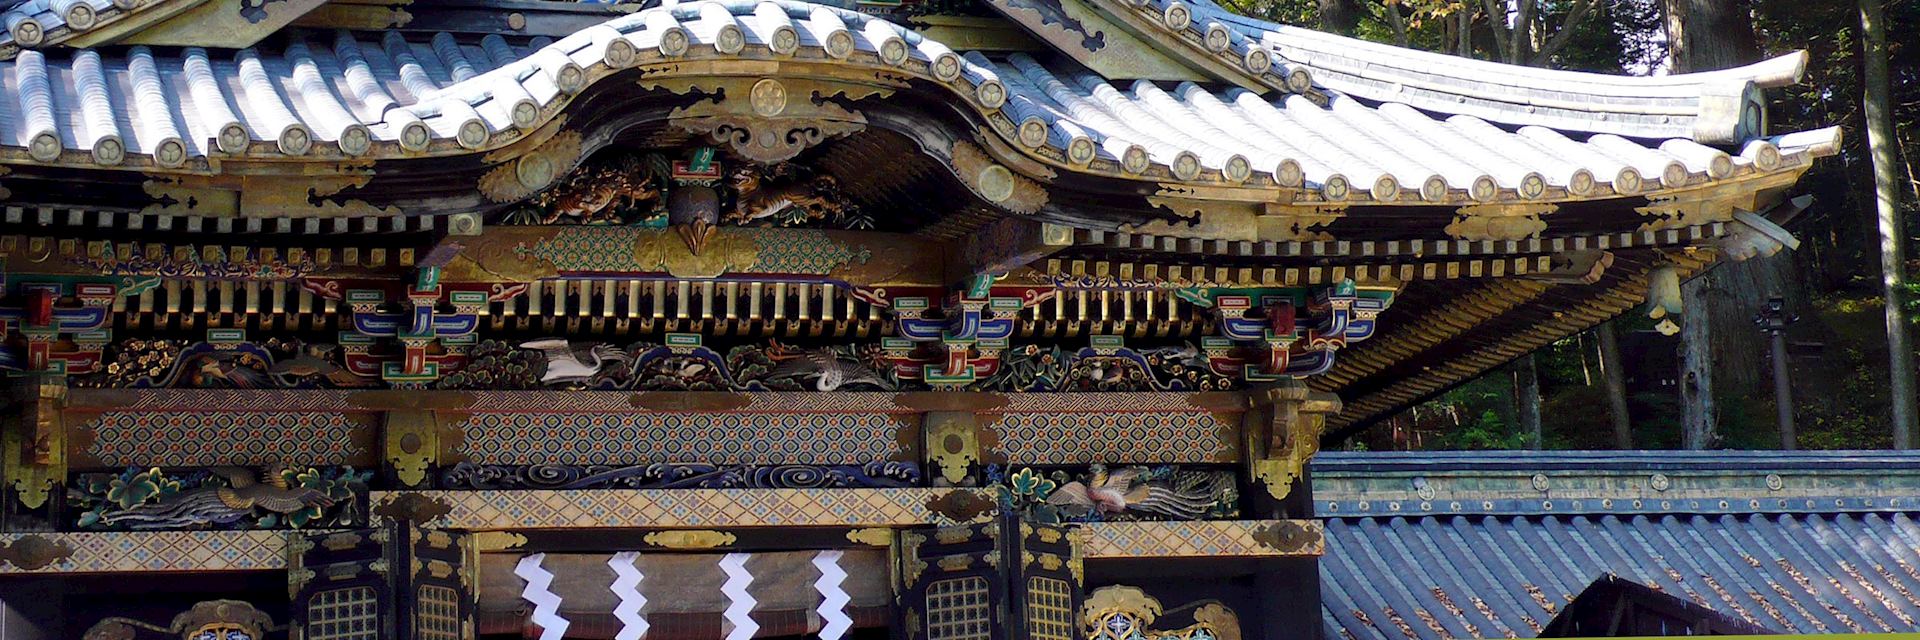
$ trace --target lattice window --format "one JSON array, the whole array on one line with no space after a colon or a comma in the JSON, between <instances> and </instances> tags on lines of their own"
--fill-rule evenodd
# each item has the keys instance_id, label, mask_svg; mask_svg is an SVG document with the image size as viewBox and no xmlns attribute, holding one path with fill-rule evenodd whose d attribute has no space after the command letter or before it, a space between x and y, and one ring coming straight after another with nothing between
<instances>
[{"instance_id":1,"label":"lattice window","mask_svg":"<svg viewBox=\"0 0 1920 640\"><path fill-rule=\"evenodd\" d=\"M929 640L982 640L989 637L991 621L988 581L979 575L939 580L929 583L926 593L926 607Z\"/></svg>"},{"instance_id":2,"label":"lattice window","mask_svg":"<svg viewBox=\"0 0 1920 640\"><path fill-rule=\"evenodd\" d=\"M1037 640L1073 640L1075 627L1075 613L1073 609L1071 585L1066 581L1054 578L1035 576L1029 579L1027 598L1027 615L1031 637Z\"/></svg>"},{"instance_id":3,"label":"lattice window","mask_svg":"<svg viewBox=\"0 0 1920 640\"><path fill-rule=\"evenodd\" d=\"M457 591L449 587L439 585L423 584L419 586L416 607L416 639L421 640L460 640L459 595Z\"/></svg>"},{"instance_id":4,"label":"lattice window","mask_svg":"<svg viewBox=\"0 0 1920 640\"><path fill-rule=\"evenodd\" d=\"M363 586L323 591L314 594L308 602L306 636L307 640L378 640L378 602L373 588Z\"/></svg>"}]
</instances>

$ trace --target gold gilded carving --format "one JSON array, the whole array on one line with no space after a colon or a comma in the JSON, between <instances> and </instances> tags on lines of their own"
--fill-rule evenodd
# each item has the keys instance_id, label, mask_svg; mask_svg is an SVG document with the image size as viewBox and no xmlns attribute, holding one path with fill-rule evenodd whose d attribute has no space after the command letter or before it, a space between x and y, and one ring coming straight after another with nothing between
<instances>
[{"instance_id":1,"label":"gold gilded carving","mask_svg":"<svg viewBox=\"0 0 1920 640\"><path fill-rule=\"evenodd\" d=\"M1038 212L1049 201L1049 195L1044 186L997 163L977 145L964 141L955 141L951 151L953 168L958 178L977 194L1011 211L1027 214Z\"/></svg>"},{"instance_id":2,"label":"gold gilded carving","mask_svg":"<svg viewBox=\"0 0 1920 640\"><path fill-rule=\"evenodd\" d=\"M1229 608L1217 602L1205 604L1193 613L1195 626L1211 629L1213 637L1219 640L1241 640L1242 636L1241 628L1237 615Z\"/></svg>"},{"instance_id":3,"label":"gold gilded carving","mask_svg":"<svg viewBox=\"0 0 1920 640\"><path fill-rule=\"evenodd\" d=\"M725 532L708 530L670 530L649 533L642 539L650 545L672 549L710 549L734 544L738 540L734 534Z\"/></svg>"},{"instance_id":4,"label":"gold gilded carving","mask_svg":"<svg viewBox=\"0 0 1920 640\"><path fill-rule=\"evenodd\" d=\"M1041 553L1029 564L1035 564L1048 571L1056 571L1063 567L1065 563L1058 555L1049 553Z\"/></svg>"},{"instance_id":5,"label":"gold gilded carving","mask_svg":"<svg viewBox=\"0 0 1920 640\"><path fill-rule=\"evenodd\" d=\"M943 412L931 412L926 417L927 427L926 444L929 462L940 470L939 479L949 486L960 486L966 483L971 465L982 462L974 414L970 412Z\"/></svg>"},{"instance_id":6,"label":"gold gilded carving","mask_svg":"<svg viewBox=\"0 0 1920 640\"><path fill-rule=\"evenodd\" d=\"M46 505L52 491L66 476L66 445L61 410L66 390L63 385L34 383L26 384L26 395L7 424L0 424L0 452L4 453L7 463L0 466L4 470L6 485L12 488L22 505L29 509L37 509Z\"/></svg>"},{"instance_id":7,"label":"gold gilded carving","mask_svg":"<svg viewBox=\"0 0 1920 640\"><path fill-rule=\"evenodd\" d=\"M662 233L642 235L635 241L634 258L638 269L642 271L663 271L677 277L688 278L711 278L753 266L758 261L759 247L750 237L736 230L709 227L700 243L689 243L679 236Z\"/></svg>"},{"instance_id":8,"label":"gold gilded carving","mask_svg":"<svg viewBox=\"0 0 1920 640\"><path fill-rule=\"evenodd\" d=\"M645 86L664 87L681 94L697 89L722 98L675 109L668 120L685 131L709 136L713 141L729 145L737 155L766 165L785 161L826 140L865 130L868 124L866 116L823 98L838 94L854 99L891 93L893 89L802 80L721 78L688 82L641 82Z\"/></svg>"},{"instance_id":9,"label":"gold gilded carving","mask_svg":"<svg viewBox=\"0 0 1920 640\"><path fill-rule=\"evenodd\" d=\"M384 458L391 465L398 480L407 487L419 487L426 482L428 469L435 462L439 449L439 428L433 413L429 411L408 410L388 412L385 417L384 436Z\"/></svg>"},{"instance_id":10,"label":"gold gilded carving","mask_svg":"<svg viewBox=\"0 0 1920 640\"><path fill-rule=\"evenodd\" d=\"M929 567L919 554L919 549L927 540L925 536L910 532L904 532L900 534L901 543L900 548L901 567L904 581L908 585L916 583L923 572Z\"/></svg>"},{"instance_id":11,"label":"gold gilded carving","mask_svg":"<svg viewBox=\"0 0 1920 640\"><path fill-rule=\"evenodd\" d=\"M964 570L973 565L971 555L953 555L942 557L937 561L937 565L943 570L950 572L954 572Z\"/></svg>"},{"instance_id":12,"label":"gold gilded carving","mask_svg":"<svg viewBox=\"0 0 1920 640\"><path fill-rule=\"evenodd\" d=\"M894 539L894 533L892 529L876 527L874 528L864 528L848 530L846 536L850 542L871 546L890 546Z\"/></svg>"},{"instance_id":13,"label":"gold gilded carving","mask_svg":"<svg viewBox=\"0 0 1920 640\"><path fill-rule=\"evenodd\" d=\"M995 511L997 506L993 501L982 497L973 491L959 490L946 493L937 498L929 500L926 506L932 512L955 522L968 522Z\"/></svg>"},{"instance_id":14,"label":"gold gilded carving","mask_svg":"<svg viewBox=\"0 0 1920 640\"><path fill-rule=\"evenodd\" d=\"M393 521L402 522L425 523L446 515L452 512L452 505L441 499L413 492L405 492L392 497L373 509L373 514Z\"/></svg>"},{"instance_id":15,"label":"gold gilded carving","mask_svg":"<svg viewBox=\"0 0 1920 640\"><path fill-rule=\"evenodd\" d=\"M474 541L474 547L479 552L496 552L522 548L527 542L526 536L517 533L500 531L483 531L471 534Z\"/></svg>"},{"instance_id":16,"label":"gold gilded carving","mask_svg":"<svg viewBox=\"0 0 1920 640\"><path fill-rule=\"evenodd\" d=\"M1067 530L1070 546L1069 569L1076 583L1084 585L1084 579L1086 552L1086 548L1092 537L1092 531L1084 527L1076 527Z\"/></svg>"},{"instance_id":17,"label":"gold gilded carving","mask_svg":"<svg viewBox=\"0 0 1920 640\"><path fill-rule=\"evenodd\" d=\"M343 551L352 549L361 544L363 539L359 534L350 532L344 532L329 535L321 539L319 545L331 551Z\"/></svg>"},{"instance_id":18,"label":"gold gilded carving","mask_svg":"<svg viewBox=\"0 0 1920 640\"><path fill-rule=\"evenodd\" d=\"M1115 612L1129 614L1138 619L1142 626L1151 625L1164 612L1160 602L1137 587L1122 585L1115 585L1097 589L1087 595L1082 612L1087 625L1094 625Z\"/></svg>"},{"instance_id":19,"label":"gold gilded carving","mask_svg":"<svg viewBox=\"0 0 1920 640\"><path fill-rule=\"evenodd\" d=\"M1319 528L1307 521L1285 520L1263 525L1251 532L1253 539L1263 545L1284 553L1295 554L1311 550L1316 550L1321 546L1323 534Z\"/></svg>"},{"instance_id":20,"label":"gold gilded carving","mask_svg":"<svg viewBox=\"0 0 1920 640\"><path fill-rule=\"evenodd\" d=\"M1167 193L1173 189L1163 189L1161 193L1146 198L1149 203L1172 214L1178 220L1159 220L1137 225L1123 225L1122 230L1127 232L1176 237L1250 241L1265 240L1257 235L1261 227L1257 218L1265 209L1265 205L1260 203L1183 197L1185 193Z\"/></svg>"},{"instance_id":21,"label":"gold gilded carving","mask_svg":"<svg viewBox=\"0 0 1920 640\"><path fill-rule=\"evenodd\" d=\"M1556 212L1559 206L1552 204L1523 203L1519 204L1483 204L1460 207L1453 222L1444 229L1450 237L1465 240L1521 240L1536 237L1548 227L1542 217Z\"/></svg>"},{"instance_id":22,"label":"gold gilded carving","mask_svg":"<svg viewBox=\"0 0 1920 640\"><path fill-rule=\"evenodd\" d=\"M450 549L453 544L453 538L447 532L439 530L434 530L426 533L425 538L427 544L431 547L439 549Z\"/></svg>"},{"instance_id":23,"label":"gold gilded carving","mask_svg":"<svg viewBox=\"0 0 1920 640\"><path fill-rule=\"evenodd\" d=\"M491 202L510 202L523 199L551 185L560 176L571 170L579 160L582 150L582 136L576 131L564 130L553 135L550 139L512 161L498 165L481 177L479 184L480 192Z\"/></svg>"},{"instance_id":24,"label":"gold gilded carving","mask_svg":"<svg viewBox=\"0 0 1920 640\"><path fill-rule=\"evenodd\" d=\"M958 526L938 527L934 533L934 538L942 544L956 544L966 542L974 535L974 527L962 525Z\"/></svg>"},{"instance_id":25,"label":"gold gilded carving","mask_svg":"<svg viewBox=\"0 0 1920 640\"><path fill-rule=\"evenodd\" d=\"M434 578L444 579L453 575L454 569L452 565L442 560L433 559L426 561L424 568L427 574ZM416 570L416 574L420 573Z\"/></svg>"},{"instance_id":26,"label":"gold gilded carving","mask_svg":"<svg viewBox=\"0 0 1920 640\"><path fill-rule=\"evenodd\" d=\"M1303 383L1293 381L1250 393L1256 406L1245 415L1247 423L1243 431L1247 446L1250 475L1265 486L1269 494L1276 500L1284 499L1290 492L1291 484L1299 478L1311 456L1318 451L1320 437L1327 418L1341 410L1341 401L1334 394L1309 390Z\"/></svg>"},{"instance_id":27,"label":"gold gilded carving","mask_svg":"<svg viewBox=\"0 0 1920 640\"><path fill-rule=\"evenodd\" d=\"M1269 204L1256 216L1257 234L1261 241L1282 242L1297 242L1330 241L1336 238L1324 229L1346 215L1349 209L1344 205L1300 206Z\"/></svg>"}]
</instances>

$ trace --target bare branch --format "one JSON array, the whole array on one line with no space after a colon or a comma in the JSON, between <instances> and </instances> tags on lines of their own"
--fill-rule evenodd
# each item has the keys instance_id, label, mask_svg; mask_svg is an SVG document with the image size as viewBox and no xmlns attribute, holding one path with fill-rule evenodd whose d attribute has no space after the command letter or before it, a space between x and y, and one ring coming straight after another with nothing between
<instances>
[{"instance_id":1,"label":"bare branch","mask_svg":"<svg viewBox=\"0 0 1920 640\"><path fill-rule=\"evenodd\" d=\"M1517 15L1514 25L1509 34L1510 49L1506 53L1506 63L1521 64L1529 52L1535 27L1533 23L1536 11L1537 0L1516 0L1517 8Z\"/></svg>"},{"instance_id":2,"label":"bare branch","mask_svg":"<svg viewBox=\"0 0 1920 640\"><path fill-rule=\"evenodd\" d=\"M1545 66L1550 57L1566 47L1571 41L1577 31L1575 27L1584 21L1597 5L1597 0L1580 0L1569 13L1567 19L1562 23L1561 27L1547 43L1532 57L1531 66Z\"/></svg>"},{"instance_id":3,"label":"bare branch","mask_svg":"<svg viewBox=\"0 0 1920 640\"><path fill-rule=\"evenodd\" d=\"M1396 0L1387 0L1383 6L1387 21L1394 33L1396 44L1402 47L1411 46L1404 17L1400 14L1400 2Z\"/></svg>"},{"instance_id":4,"label":"bare branch","mask_svg":"<svg viewBox=\"0 0 1920 640\"><path fill-rule=\"evenodd\" d=\"M1508 50L1510 34L1506 21L1506 6L1504 0L1483 0L1484 5L1494 37L1496 50L1502 55ZM1471 13L1463 7L1463 14ZM1463 35L1461 39L1466 40L1467 36Z\"/></svg>"}]
</instances>

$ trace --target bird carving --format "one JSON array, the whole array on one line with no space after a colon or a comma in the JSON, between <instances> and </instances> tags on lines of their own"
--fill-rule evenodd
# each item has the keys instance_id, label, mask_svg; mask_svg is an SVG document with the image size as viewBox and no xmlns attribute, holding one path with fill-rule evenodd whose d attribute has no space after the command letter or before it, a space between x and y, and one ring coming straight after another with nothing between
<instances>
[{"instance_id":1,"label":"bird carving","mask_svg":"<svg viewBox=\"0 0 1920 640\"><path fill-rule=\"evenodd\" d=\"M372 381L356 374L333 362L328 356L337 349L337 345L325 344L306 345L301 355L277 362L269 369L269 373L278 376L290 376L294 378L305 378L311 376L318 376L334 386L346 388L368 386Z\"/></svg>"},{"instance_id":2,"label":"bird carving","mask_svg":"<svg viewBox=\"0 0 1920 640\"><path fill-rule=\"evenodd\" d=\"M546 370L541 379L542 383L550 384L588 381L600 373L601 369L609 363L630 364L633 360L624 350L605 344L595 343L583 348L574 348L566 338L550 338L522 343L520 347L542 351L546 361Z\"/></svg>"},{"instance_id":3,"label":"bird carving","mask_svg":"<svg viewBox=\"0 0 1920 640\"><path fill-rule=\"evenodd\" d=\"M229 466L214 467L211 471L227 481L226 486L209 485L164 497L156 502L140 504L124 510L104 515L100 520L108 525L125 524L134 529L159 529L205 524L231 523L252 514L255 508L283 514L313 506L330 507L335 501L318 490L301 487L289 487L285 481L282 466L276 465L259 474L245 468Z\"/></svg>"},{"instance_id":4,"label":"bird carving","mask_svg":"<svg viewBox=\"0 0 1920 640\"><path fill-rule=\"evenodd\" d=\"M1110 472L1102 465L1095 465L1087 482L1077 481L1066 483L1047 497L1047 501L1073 517L1096 512L1103 515L1115 515L1131 512L1142 513L1184 520L1197 518L1204 514L1214 501L1210 478L1203 474L1179 474L1169 482L1150 481L1145 467L1126 467Z\"/></svg>"},{"instance_id":5,"label":"bird carving","mask_svg":"<svg viewBox=\"0 0 1920 640\"><path fill-rule=\"evenodd\" d=\"M886 389L893 389L893 384L871 368L842 358L830 347L779 355L770 354L769 358L779 363L766 375L767 379L791 378L803 381L811 379L817 391L825 392L834 391L850 384L867 384Z\"/></svg>"}]
</instances>

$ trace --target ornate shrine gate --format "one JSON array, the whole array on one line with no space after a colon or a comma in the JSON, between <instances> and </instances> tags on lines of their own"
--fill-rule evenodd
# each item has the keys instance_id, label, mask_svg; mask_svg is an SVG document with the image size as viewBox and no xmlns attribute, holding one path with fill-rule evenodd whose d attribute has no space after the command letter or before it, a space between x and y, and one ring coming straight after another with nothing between
<instances>
[{"instance_id":1,"label":"ornate shrine gate","mask_svg":"<svg viewBox=\"0 0 1920 640\"><path fill-rule=\"evenodd\" d=\"M1652 299L1663 315L1681 310L1666 294L1711 264L1791 247L1792 186L1817 158L1837 152L1837 130L1767 133L1762 90L1794 81L1804 55L1702 76L1620 79L1465 62L1232 17L1207 0L981 0L969 3L690 2L651 6L484 0L76 3L31 0L1 10L0 210L0 365L8 379L0 455L0 628L10 638L845 638L1287 638L1318 635L1321 537L1303 471L1319 447L1499 364Z\"/></svg>"}]
</instances>

